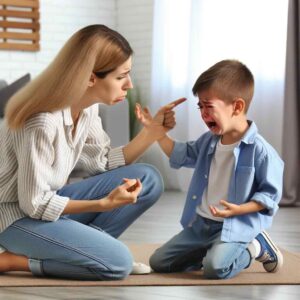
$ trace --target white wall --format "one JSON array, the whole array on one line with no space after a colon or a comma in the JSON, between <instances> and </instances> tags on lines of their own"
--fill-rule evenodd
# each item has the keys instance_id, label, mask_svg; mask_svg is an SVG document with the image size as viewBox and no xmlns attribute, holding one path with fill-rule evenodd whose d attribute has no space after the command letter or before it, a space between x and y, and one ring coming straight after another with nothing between
<instances>
[{"instance_id":1,"label":"white wall","mask_svg":"<svg viewBox=\"0 0 300 300\"><path fill-rule=\"evenodd\" d=\"M41 38L40 42L41 50L37 52L32 52L12 51L0 50L0 78L5 80L9 83L13 81L28 72L34 77L44 69L54 57L69 37L76 31L82 27L96 23L102 23L114 29L116 28L116 1L114 0L50 0L40 0L40 10Z\"/></svg>"},{"instance_id":2,"label":"white wall","mask_svg":"<svg viewBox=\"0 0 300 300\"><path fill-rule=\"evenodd\" d=\"M42 0L40 3L40 11L41 37L40 44L41 50L37 52L15 51L0 50L0 79L5 79L9 84L29 71L33 78L42 71L51 61L69 37L76 31L82 27L96 23L102 23L118 31L126 37L130 43L134 51L134 62L132 72L132 77L135 85L141 92L142 98L146 102L150 101L151 77L152 33L153 23L153 10L154 0L88 0L84 1L80 0Z\"/></svg>"},{"instance_id":3,"label":"white wall","mask_svg":"<svg viewBox=\"0 0 300 300\"><path fill-rule=\"evenodd\" d=\"M123 35L124 35L131 45L134 51L132 74L131 74L135 87L140 90L143 101L148 102L150 97L151 81L151 66L152 46L153 12L154 0L117 0L117 30Z\"/></svg>"}]
</instances>

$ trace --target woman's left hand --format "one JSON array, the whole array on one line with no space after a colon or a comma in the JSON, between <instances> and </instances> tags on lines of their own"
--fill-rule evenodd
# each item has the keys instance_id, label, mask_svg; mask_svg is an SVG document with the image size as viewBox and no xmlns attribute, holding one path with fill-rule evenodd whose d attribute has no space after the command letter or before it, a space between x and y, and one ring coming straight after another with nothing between
<instances>
[{"instance_id":1,"label":"woman's left hand","mask_svg":"<svg viewBox=\"0 0 300 300\"><path fill-rule=\"evenodd\" d=\"M176 123L175 120L175 113L173 110L176 106L186 101L186 98L181 98L174 101L164 106L158 110L158 111L153 118L151 114L147 107L143 108L138 104L136 104L135 111L136 116L140 123L150 132L156 136L163 135L174 127Z\"/></svg>"}]
</instances>

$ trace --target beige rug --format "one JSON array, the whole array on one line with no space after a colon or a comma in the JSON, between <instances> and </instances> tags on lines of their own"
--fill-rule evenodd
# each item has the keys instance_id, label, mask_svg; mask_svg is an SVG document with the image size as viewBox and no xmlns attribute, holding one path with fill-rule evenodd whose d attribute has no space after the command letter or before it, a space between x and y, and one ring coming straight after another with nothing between
<instances>
[{"instance_id":1,"label":"beige rug","mask_svg":"<svg viewBox=\"0 0 300 300\"><path fill-rule=\"evenodd\" d=\"M208 280L203 278L201 271L197 272L182 273L164 274L152 273L148 275L130 275L127 279L120 281L82 281L58 279L38 278L33 277L31 274L19 272L3 274L0 275L0 287L33 286L182 286L205 285L270 285L283 284L285 285L300 284L300 254L292 253L281 249L284 257L284 266L278 273L274 274L265 272L261 264L256 262L249 268L245 270L236 277L232 279L222 280ZM158 246L153 244L141 244L139 245L131 245L130 247L135 258L135 260L147 263L149 257Z\"/></svg>"}]
</instances>

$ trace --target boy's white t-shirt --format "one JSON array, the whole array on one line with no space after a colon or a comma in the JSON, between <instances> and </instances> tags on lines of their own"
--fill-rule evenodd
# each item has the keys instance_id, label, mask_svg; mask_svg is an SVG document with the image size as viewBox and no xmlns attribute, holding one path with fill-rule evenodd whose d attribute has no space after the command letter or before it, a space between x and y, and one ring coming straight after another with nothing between
<instances>
[{"instance_id":1,"label":"boy's white t-shirt","mask_svg":"<svg viewBox=\"0 0 300 300\"><path fill-rule=\"evenodd\" d=\"M196 212L203 217L214 220L222 222L225 218L218 217L214 217L211 213L209 207L211 205L216 207L222 211L225 207L219 204L220 200L228 200L228 195L229 185L232 173L235 163L235 158L233 152L234 149L239 142L233 144L227 145L222 145L221 138L217 144L215 153L211 163L208 181L208 185L203 194L201 204L197 206Z\"/></svg>"}]
</instances>

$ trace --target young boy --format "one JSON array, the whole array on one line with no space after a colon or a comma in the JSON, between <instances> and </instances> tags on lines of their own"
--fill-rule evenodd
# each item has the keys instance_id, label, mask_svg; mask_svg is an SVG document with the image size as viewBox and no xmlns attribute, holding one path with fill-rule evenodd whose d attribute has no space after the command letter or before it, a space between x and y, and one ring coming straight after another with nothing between
<instances>
[{"instance_id":1,"label":"young boy","mask_svg":"<svg viewBox=\"0 0 300 300\"><path fill-rule=\"evenodd\" d=\"M170 159L170 165L175 168L186 167L195 168L188 193L181 221L184 229L155 252L150 259L150 265L155 272L178 272L203 266L204 277L214 279L223 279L233 277L249 266L254 258L262 262L264 269L268 272L277 272L283 264L282 254L264 230L270 227L282 195L283 162L269 143L260 135L254 122L247 119L246 115L253 95L254 87L253 75L245 65L235 60L224 60L217 63L200 75L193 88L193 93L198 96L199 100L198 104L202 119L210 130L201 136L198 140L184 143L174 141L166 135L159 141L162 149Z\"/></svg>"}]
</instances>

